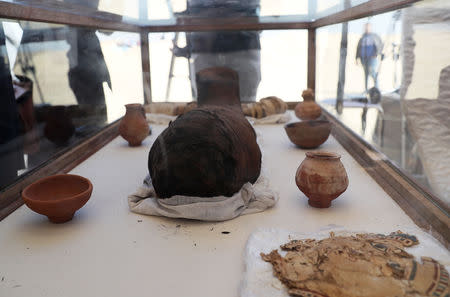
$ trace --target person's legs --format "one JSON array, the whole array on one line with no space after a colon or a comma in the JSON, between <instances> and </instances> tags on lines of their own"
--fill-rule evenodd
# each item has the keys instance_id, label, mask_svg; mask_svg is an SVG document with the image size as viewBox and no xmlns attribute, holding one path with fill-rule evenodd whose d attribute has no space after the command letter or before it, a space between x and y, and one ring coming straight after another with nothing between
<instances>
[{"instance_id":1,"label":"person's legs","mask_svg":"<svg viewBox=\"0 0 450 297\"><path fill-rule=\"evenodd\" d=\"M374 82L374 88L375 86L378 90L378 79L377 81L378 72L377 74L378 68L378 61L376 57L375 58L371 58L369 61L370 72L369 72Z\"/></svg>"},{"instance_id":2,"label":"person's legs","mask_svg":"<svg viewBox=\"0 0 450 297\"><path fill-rule=\"evenodd\" d=\"M6 37L2 25L0 21L0 189L12 183L17 177L18 170L24 168L23 143L19 137L20 133L20 127L19 116L16 99L15 98L9 63L6 48Z\"/></svg>"},{"instance_id":3,"label":"person's legs","mask_svg":"<svg viewBox=\"0 0 450 297\"><path fill-rule=\"evenodd\" d=\"M361 63L363 67L364 71L364 76L365 90L367 93L368 87L368 83L369 69L369 65L367 60L361 60Z\"/></svg>"},{"instance_id":4,"label":"person's legs","mask_svg":"<svg viewBox=\"0 0 450 297\"><path fill-rule=\"evenodd\" d=\"M78 104L82 109L89 105L96 113L96 124L103 124L107 118L105 95L103 89L103 82L107 82L111 89L111 82L109 73L98 38L94 30L73 27L69 30L67 40L70 46L67 56L69 61L69 73L68 71L69 84L76 98ZM98 0L94 0L93 3L98 3Z\"/></svg>"},{"instance_id":5,"label":"person's legs","mask_svg":"<svg viewBox=\"0 0 450 297\"><path fill-rule=\"evenodd\" d=\"M197 97L196 74L197 72L206 68L218 66L223 66L219 54L203 53L193 53L191 56L191 66L190 70L191 74L191 85L193 90L195 101Z\"/></svg>"},{"instance_id":6,"label":"person's legs","mask_svg":"<svg viewBox=\"0 0 450 297\"><path fill-rule=\"evenodd\" d=\"M241 101L247 102L248 101L252 102L256 101L257 90L261 79L260 60L260 49L251 50L239 51L227 53L226 58L228 66L238 72L239 77L240 93L240 97Z\"/></svg>"}]
</instances>

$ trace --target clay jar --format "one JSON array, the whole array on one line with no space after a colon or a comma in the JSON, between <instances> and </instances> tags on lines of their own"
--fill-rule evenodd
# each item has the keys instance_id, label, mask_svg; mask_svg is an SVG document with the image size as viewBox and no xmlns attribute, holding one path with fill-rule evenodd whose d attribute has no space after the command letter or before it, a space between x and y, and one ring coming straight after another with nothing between
<instances>
[{"instance_id":1,"label":"clay jar","mask_svg":"<svg viewBox=\"0 0 450 297\"><path fill-rule=\"evenodd\" d=\"M46 115L46 123L44 129L44 133L45 137L55 144L60 145L65 145L69 140L75 132L75 128L72 122L71 116L67 111L66 106L59 105L61 106L51 106L48 111Z\"/></svg>"},{"instance_id":2,"label":"clay jar","mask_svg":"<svg viewBox=\"0 0 450 297\"><path fill-rule=\"evenodd\" d=\"M312 90L313 89L308 89L304 91L303 90L302 96L304 100L304 101L297 104L295 108L295 113L297 117L303 120L311 120L316 119L320 117L322 112L321 107L315 102L314 98L314 94Z\"/></svg>"},{"instance_id":3,"label":"clay jar","mask_svg":"<svg viewBox=\"0 0 450 297\"><path fill-rule=\"evenodd\" d=\"M342 194L347 189L348 183L348 177L345 169L340 160L341 155L331 152L320 151L316 152L307 152L306 157L297 169L295 181L298 187L309 199L309 205L319 208L326 208L330 207L332 201Z\"/></svg>"},{"instance_id":4,"label":"clay jar","mask_svg":"<svg viewBox=\"0 0 450 297\"><path fill-rule=\"evenodd\" d=\"M126 109L126 113L121 122L119 126L119 132L122 137L127 140L130 146L137 146L141 145L142 141L151 133L150 128L146 120L145 114L145 110L141 104L125 104Z\"/></svg>"}]
</instances>

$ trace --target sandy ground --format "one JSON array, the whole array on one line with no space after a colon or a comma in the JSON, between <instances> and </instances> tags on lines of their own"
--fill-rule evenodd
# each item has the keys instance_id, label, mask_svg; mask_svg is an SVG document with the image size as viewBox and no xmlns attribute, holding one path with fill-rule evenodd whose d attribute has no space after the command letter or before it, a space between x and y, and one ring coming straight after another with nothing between
<instances>
[{"instance_id":1,"label":"sandy ground","mask_svg":"<svg viewBox=\"0 0 450 297\"><path fill-rule=\"evenodd\" d=\"M414 25L415 34L414 38L416 42L415 49L415 61L412 82L404 99L426 98L429 99L434 99L438 97L438 84L440 71L444 68L450 65L450 23L437 23L439 24L421 25Z\"/></svg>"}]
</instances>

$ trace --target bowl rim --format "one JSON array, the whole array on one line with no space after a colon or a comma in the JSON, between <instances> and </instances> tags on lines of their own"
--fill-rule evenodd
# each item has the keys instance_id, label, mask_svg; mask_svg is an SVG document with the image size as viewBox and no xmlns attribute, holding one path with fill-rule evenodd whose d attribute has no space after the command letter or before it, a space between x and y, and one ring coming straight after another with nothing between
<instances>
[{"instance_id":1,"label":"bowl rim","mask_svg":"<svg viewBox=\"0 0 450 297\"><path fill-rule=\"evenodd\" d=\"M143 105L139 103L128 103L130 104L125 104L125 107L129 109L138 109L142 107L143 107Z\"/></svg>"},{"instance_id":2,"label":"bowl rim","mask_svg":"<svg viewBox=\"0 0 450 297\"><path fill-rule=\"evenodd\" d=\"M53 175L41 178L30 184L24 188L21 195L23 199L28 201L37 202L41 204L57 204L63 202L80 198L87 194L89 198L93 188L93 186L90 180L82 176L74 174L57 174ZM55 200L37 200L30 197L28 193L32 187L51 179L59 178L60 177L70 177L83 180L88 184L88 188L85 190L75 195L68 197Z\"/></svg>"},{"instance_id":3,"label":"bowl rim","mask_svg":"<svg viewBox=\"0 0 450 297\"><path fill-rule=\"evenodd\" d=\"M286 129L295 128L301 126L303 126L314 123L314 124L323 125L330 124L331 126L331 122L325 119L316 119L312 120L304 120L292 122L285 124L284 128Z\"/></svg>"},{"instance_id":4,"label":"bowl rim","mask_svg":"<svg viewBox=\"0 0 450 297\"><path fill-rule=\"evenodd\" d=\"M335 152L322 150L317 150L319 151L309 151L304 154L309 158L311 158L321 160L338 160L342 157L341 156L340 154Z\"/></svg>"}]
</instances>

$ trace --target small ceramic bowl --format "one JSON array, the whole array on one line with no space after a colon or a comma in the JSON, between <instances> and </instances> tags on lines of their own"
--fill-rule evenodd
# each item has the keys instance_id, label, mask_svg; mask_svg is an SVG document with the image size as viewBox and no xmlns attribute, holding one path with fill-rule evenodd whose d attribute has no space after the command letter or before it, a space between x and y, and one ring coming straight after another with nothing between
<instances>
[{"instance_id":1,"label":"small ceramic bowl","mask_svg":"<svg viewBox=\"0 0 450 297\"><path fill-rule=\"evenodd\" d=\"M83 206L90 198L93 188L91 182L87 179L81 176L69 174L60 174L43 178L31 184L24 189L22 193L22 197L25 203L29 208L38 213L47 216L50 221L54 223L63 223L71 220L75 212Z\"/></svg>"},{"instance_id":2,"label":"small ceramic bowl","mask_svg":"<svg viewBox=\"0 0 450 297\"><path fill-rule=\"evenodd\" d=\"M291 141L298 146L302 148L312 149L317 147L324 143L328 138L330 134L331 130L331 123L326 120L309 120L307 121L303 121L291 123L285 125L285 129L288 136Z\"/></svg>"}]
</instances>

